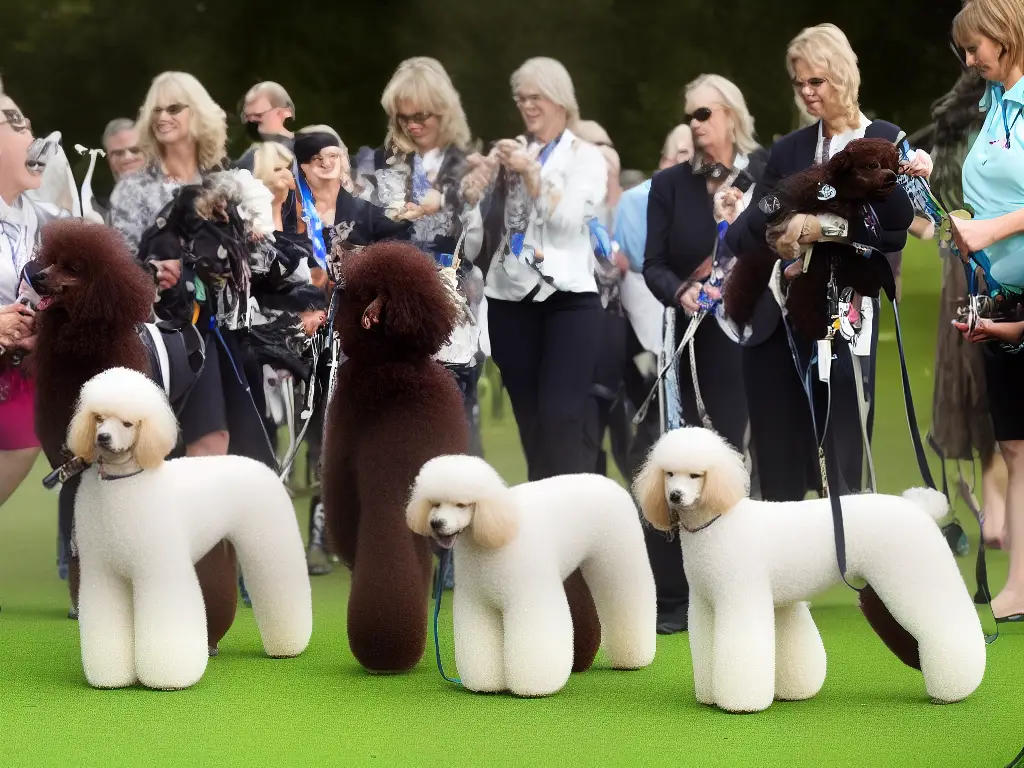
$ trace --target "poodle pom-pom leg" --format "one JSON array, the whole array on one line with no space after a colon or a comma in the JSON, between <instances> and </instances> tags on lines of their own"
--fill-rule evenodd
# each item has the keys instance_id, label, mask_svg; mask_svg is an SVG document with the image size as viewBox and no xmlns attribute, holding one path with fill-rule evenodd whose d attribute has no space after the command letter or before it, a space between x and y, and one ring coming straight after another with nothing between
<instances>
[{"instance_id":1,"label":"poodle pom-pom leg","mask_svg":"<svg viewBox=\"0 0 1024 768\"><path fill-rule=\"evenodd\" d=\"M806 601L776 608L775 615L776 646L775 699L793 701L810 699L820 691L826 676L826 651Z\"/></svg>"},{"instance_id":2,"label":"poodle pom-pom leg","mask_svg":"<svg viewBox=\"0 0 1024 768\"><path fill-rule=\"evenodd\" d=\"M565 687L573 667L573 625L571 616L563 590L555 590L550 592L532 593L519 602L506 606L503 617L504 627L504 655L508 689L515 695L525 697L540 697L552 695Z\"/></svg>"},{"instance_id":3,"label":"poodle pom-pom leg","mask_svg":"<svg viewBox=\"0 0 1024 768\"><path fill-rule=\"evenodd\" d=\"M136 670L140 683L154 689L173 690L188 688L198 682L204 673L209 659L206 616L199 582L185 552L178 558L188 566L175 568L169 564L137 578L134 583Z\"/></svg>"},{"instance_id":4,"label":"poodle pom-pom leg","mask_svg":"<svg viewBox=\"0 0 1024 768\"><path fill-rule=\"evenodd\" d=\"M696 700L702 704L715 705L713 680L714 654L714 613L711 603L695 593L691 592L688 607L688 635L691 652Z\"/></svg>"},{"instance_id":5,"label":"poodle pom-pom leg","mask_svg":"<svg viewBox=\"0 0 1024 768\"><path fill-rule=\"evenodd\" d=\"M717 601L715 607L713 667L713 687L716 705L729 712L757 712L769 709L775 697L775 625L773 601L769 591L749 584L741 587L742 591L731 593Z\"/></svg>"},{"instance_id":6,"label":"poodle pom-pom leg","mask_svg":"<svg viewBox=\"0 0 1024 768\"><path fill-rule=\"evenodd\" d=\"M138 682L136 671L132 595L130 582L102 569L87 567L83 569L79 594L79 626L83 669L88 685L98 688L119 688L131 686Z\"/></svg>"},{"instance_id":7,"label":"poodle pom-pom leg","mask_svg":"<svg viewBox=\"0 0 1024 768\"><path fill-rule=\"evenodd\" d=\"M464 588L456 589L453 606L453 616L456 666L463 685L470 691L492 693L508 690L504 665L504 644L502 616L498 610L476 598Z\"/></svg>"},{"instance_id":8,"label":"poodle pom-pom leg","mask_svg":"<svg viewBox=\"0 0 1024 768\"><path fill-rule=\"evenodd\" d=\"M564 591L569 604L573 630L573 645L574 653L572 671L577 673L588 670L592 665L601 644L601 625L593 597L580 570L576 570L564 581Z\"/></svg>"},{"instance_id":9,"label":"poodle pom-pom leg","mask_svg":"<svg viewBox=\"0 0 1024 768\"><path fill-rule=\"evenodd\" d=\"M921 667L927 691L934 703L954 703L967 698L978 688L984 676L986 661L986 651L984 635L979 626L947 626L919 644Z\"/></svg>"}]
</instances>

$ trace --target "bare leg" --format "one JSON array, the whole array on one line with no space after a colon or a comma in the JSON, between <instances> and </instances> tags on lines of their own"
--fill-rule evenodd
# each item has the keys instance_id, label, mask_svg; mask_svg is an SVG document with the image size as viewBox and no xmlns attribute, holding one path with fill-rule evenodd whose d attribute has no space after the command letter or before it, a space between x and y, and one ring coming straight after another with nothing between
<instances>
[{"instance_id":1,"label":"bare leg","mask_svg":"<svg viewBox=\"0 0 1024 768\"><path fill-rule=\"evenodd\" d=\"M997 617L1003 617L1024 612L1024 441L1006 441L1000 443L1000 449L1006 462L1008 473L1005 534L1006 543L1009 549L1009 571L1005 587L992 599L992 609Z\"/></svg>"},{"instance_id":2,"label":"bare leg","mask_svg":"<svg viewBox=\"0 0 1024 768\"><path fill-rule=\"evenodd\" d=\"M39 448L29 448L11 451L0 451L0 507L4 504L19 486L32 469L39 452Z\"/></svg>"},{"instance_id":3,"label":"bare leg","mask_svg":"<svg viewBox=\"0 0 1024 768\"><path fill-rule=\"evenodd\" d=\"M999 452L995 452L983 468L982 481L982 500L984 512L983 534L987 548L1000 549L1006 547L1006 498L1008 479L1008 470L1003 456Z\"/></svg>"}]
</instances>

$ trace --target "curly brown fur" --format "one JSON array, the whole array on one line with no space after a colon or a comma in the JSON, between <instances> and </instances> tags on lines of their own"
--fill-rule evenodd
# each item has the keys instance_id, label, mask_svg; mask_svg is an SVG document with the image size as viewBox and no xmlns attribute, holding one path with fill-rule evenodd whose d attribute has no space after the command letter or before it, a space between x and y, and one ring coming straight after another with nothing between
<instances>
[{"instance_id":1,"label":"curly brown fur","mask_svg":"<svg viewBox=\"0 0 1024 768\"><path fill-rule=\"evenodd\" d=\"M782 221L794 213L819 214L831 213L852 221L864 203L884 198L895 188L899 165L898 152L894 144L882 139L859 139L852 142L827 163L814 166L784 179L772 192L782 205L770 221ZM818 243L815 247L807 272L789 283L786 307L792 326L808 339L823 338L829 323L827 287L831 257L836 256L836 277L839 288L851 287L860 295L875 297L886 283L883 268L892 272L884 258L865 258L852 252L848 247L832 243ZM723 296L726 313L737 323L746 324L752 316L757 300L766 288L777 255L766 244L752 253L741 255L724 283ZM835 189L836 195L828 200L819 200L819 192L826 183Z\"/></svg>"},{"instance_id":2,"label":"curly brown fur","mask_svg":"<svg viewBox=\"0 0 1024 768\"><path fill-rule=\"evenodd\" d=\"M920 671L919 644L912 634L905 629L895 618L881 599L869 584L861 590L859 603L861 610L869 624L886 646L906 665Z\"/></svg>"},{"instance_id":3,"label":"curly brown fur","mask_svg":"<svg viewBox=\"0 0 1024 768\"><path fill-rule=\"evenodd\" d=\"M427 612L432 568L427 539L411 533L405 521L406 498L423 463L437 455L466 453L469 437L461 395L453 376L433 359L454 328L455 313L431 259L411 245L385 241L350 256L344 264L343 289L335 322L345 356L328 410L323 451L322 486L328 533L341 559L353 570L348 610L348 638L353 655L366 669L380 673L410 670L422 657L427 635Z\"/></svg>"},{"instance_id":4,"label":"curly brown fur","mask_svg":"<svg viewBox=\"0 0 1024 768\"><path fill-rule=\"evenodd\" d=\"M124 367L150 375L150 357L135 327L149 319L156 291L152 276L135 262L118 231L76 218L49 223L41 232L41 249L34 260L45 270L32 282L44 300L36 317L38 335L35 353L29 358L36 381L35 428L46 457L54 469L71 457L64 449L66 434L83 384L97 374L112 367ZM202 571L213 576L201 579L204 596L226 592L219 583L225 579L234 591L233 555L216 548L201 561ZM230 600L207 601L210 646L215 647L233 621L237 600L233 590ZM72 603L77 605L78 558L71 558L69 584Z\"/></svg>"}]
</instances>

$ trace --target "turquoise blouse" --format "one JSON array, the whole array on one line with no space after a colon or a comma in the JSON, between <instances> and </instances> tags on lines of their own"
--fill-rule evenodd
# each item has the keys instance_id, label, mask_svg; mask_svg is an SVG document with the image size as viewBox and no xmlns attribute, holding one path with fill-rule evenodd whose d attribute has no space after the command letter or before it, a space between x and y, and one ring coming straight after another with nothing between
<instances>
[{"instance_id":1,"label":"turquoise blouse","mask_svg":"<svg viewBox=\"0 0 1024 768\"><path fill-rule=\"evenodd\" d=\"M972 207L975 219L983 220L996 218L1024 208L1024 78L1006 92L1000 83L990 83L980 105L982 111L987 112L984 124L964 162L962 176L964 202ZM989 246L985 251L990 261L993 278L1008 288L1024 291L1024 233L1019 233Z\"/></svg>"}]
</instances>

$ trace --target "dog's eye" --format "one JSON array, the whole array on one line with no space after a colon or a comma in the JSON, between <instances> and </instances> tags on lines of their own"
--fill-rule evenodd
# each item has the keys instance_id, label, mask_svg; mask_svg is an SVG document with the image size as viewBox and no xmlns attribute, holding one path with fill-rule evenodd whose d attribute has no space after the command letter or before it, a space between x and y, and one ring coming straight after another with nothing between
<instances>
[{"instance_id":1,"label":"dog's eye","mask_svg":"<svg viewBox=\"0 0 1024 768\"><path fill-rule=\"evenodd\" d=\"M97 424L103 422L105 417L99 414L95 414L93 418L94 418L94 420Z\"/></svg>"},{"instance_id":2,"label":"dog's eye","mask_svg":"<svg viewBox=\"0 0 1024 768\"><path fill-rule=\"evenodd\" d=\"M124 427L129 428L133 427L134 426L131 422L125 421L122 422L122 423Z\"/></svg>"},{"instance_id":3,"label":"dog's eye","mask_svg":"<svg viewBox=\"0 0 1024 768\"><path fill-rule=\"evenodd\" d=\"M692 479L697 480L695 479L699 479L703 476L699 473L690 473L689 477Z\"/></svg>"},{"instance_id":4,"label":"dog's eye","mask_svg":"<svg viewBox=\"0 0 1024 768\"><path fill-rule=\"evenodd\" d=\"M871 163L866 166L870 170L877 170L881 168L880 163L876 162Z\"/></svg>"},{"instance_id":5,"label":"dog's eye","mask_svg":"<svg viewBox=\"0 0 1024 768\"><path fill-rule=\"evenodd\" d=\"M665 476L668 478L672 478L674 475L674 473L670 472L665 472Z\"/></svg>"}]
</instances>

